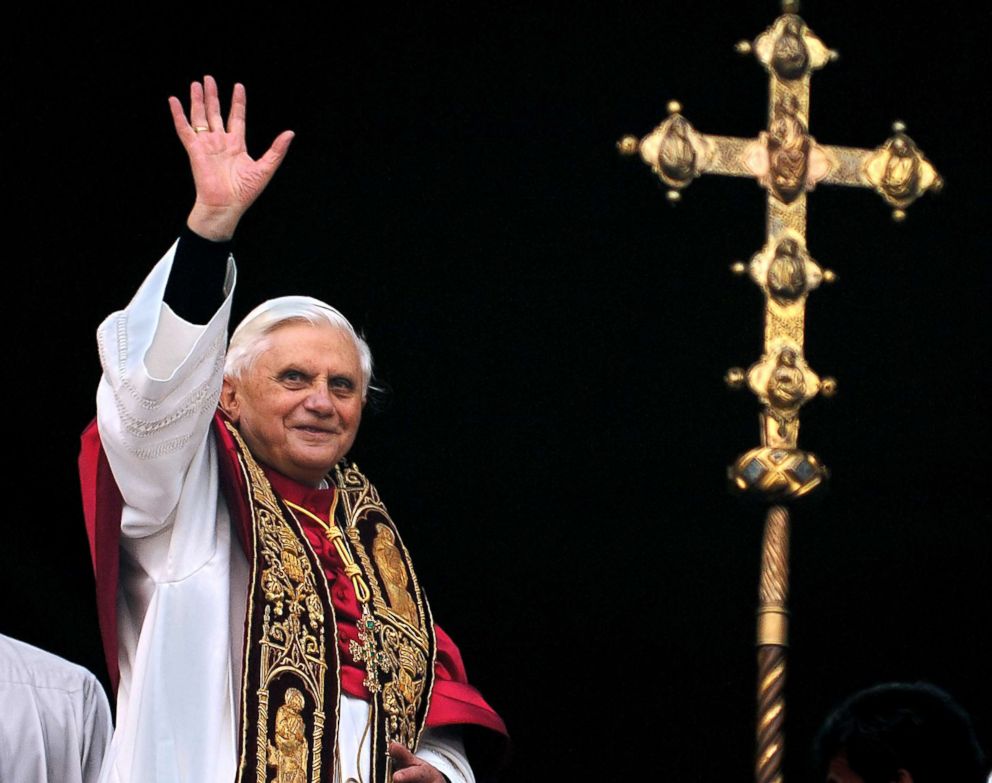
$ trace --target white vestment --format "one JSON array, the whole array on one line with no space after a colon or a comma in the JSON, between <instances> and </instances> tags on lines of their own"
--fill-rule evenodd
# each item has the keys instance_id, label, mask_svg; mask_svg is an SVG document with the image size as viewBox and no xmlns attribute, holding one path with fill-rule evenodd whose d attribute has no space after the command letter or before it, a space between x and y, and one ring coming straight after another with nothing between
<instances>
[{"instance_id":1,"label":"white vestment","mask_svg":"<svg viewBox=\"0 0 992 783\"><path fill-rule=\"evenodd\" d=\"M232 527L218 477L217 450L209 431L221 388L235 270L232 257L228 263L224 302L206 325L194 325L178 317L163 300L175 250L175 244L149 275L126 309L110 315L97 330L103 374L97 394L97 419L101 440L123 499L120 575L117 603L120 675L116 727L102 783L224 783L235 780L239 748L240 690L245 609L250 570ZM367 722L368 703L342 694L339 738L338 775L368 781L368 739L358 748ZM456 733L426 730L417 754L455 782L475 781Z\"/></svg>"},{"instance_id":2,"label":"white vestment","mask_svg":"<svg viewBox=\"0 0 992 783\"><path fill-rule=\"evenodd\" d=\"M96 783L112 731L110 708L101 685L89 671L54 655L0 634L0 783Z\"/></svg>"}]
</instances>

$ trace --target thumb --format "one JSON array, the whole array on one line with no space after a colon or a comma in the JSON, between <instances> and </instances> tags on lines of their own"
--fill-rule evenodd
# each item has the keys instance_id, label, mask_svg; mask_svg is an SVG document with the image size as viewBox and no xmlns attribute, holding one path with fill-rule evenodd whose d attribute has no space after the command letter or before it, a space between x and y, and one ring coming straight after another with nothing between
<instances>
[{"instance_id":1,"label":"thumb","mask_svg":"<svg viewBox=\"0 0 992 783\"><path fill-rule=\"evenodd\" d=\"M414 765L419 761L413 753L401 743L394 741L389 744L388 753L393 760L397 769L402 769Z\"/></svg>"},{"instance_id":2,"label":"thumb","mask_svg":"<svg viewBox=\"0 0 992 783\"><path fill-rule=\"evenodd\" d=\"M282 162L295 135L293 131L284 131L275 139L270 147L259 160L259 163L269 170L274 172Z\"/></svg>"}]
</instances>

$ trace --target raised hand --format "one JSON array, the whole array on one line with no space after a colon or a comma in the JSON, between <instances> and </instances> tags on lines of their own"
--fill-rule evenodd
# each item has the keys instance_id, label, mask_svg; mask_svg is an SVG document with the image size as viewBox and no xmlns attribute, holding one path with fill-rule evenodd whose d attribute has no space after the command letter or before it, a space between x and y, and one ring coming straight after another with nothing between
<instances>
[{"instance_id":1,"label":"raised hand","mask_svg":"<svg viewBox=\"0 0 992 783\"><path fill-rule=\"evenodd\" d=\"M177 134L189 157L196 190L196 200L188 220L189 228L203 237L214 240L230 239L241 217L267 185L282 161L294 136L293 131L283 131L257 161L248 156L245 141L246 94L243 85L235 84L226 129L221 115L216 81L208 74L202 82L193 82L190 91L190 113L188 121L179 99L170 96L169 103Z\"/></svg>"},{"instance_id":2,"label":"raised hand","mask_svg":"<svg viewBox=\"0 0 992 783\"><path fill-rule=\"evenodd\" d=\"M425 761L417 757L400 743L394 741L389 744L388 751L393 763L394 770L392 780L396 783L446 783L445 777L434 767Z\"/></svg>"}]
</instances>

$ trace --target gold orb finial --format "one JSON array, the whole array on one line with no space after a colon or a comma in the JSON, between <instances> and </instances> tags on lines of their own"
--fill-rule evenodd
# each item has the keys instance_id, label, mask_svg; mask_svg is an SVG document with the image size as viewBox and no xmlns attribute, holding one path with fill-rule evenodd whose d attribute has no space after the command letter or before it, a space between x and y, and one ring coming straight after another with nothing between
<instances>
[{"instance_id":1,"label":"gold orb finial","mask_svg":"<svg viewBox=\"0 0 992 783\"><path fill-rule=\"evenodd\" d=\"M893 132L898 133L902 133L906 131L906 127L905 123L900 120L893 121L892 128Z\"/></svg>"},{"instance_id":2,"label":"gold orb finial","mask_svg":"<svg viewBox=\"0 0 992 783\"><path fill-rule=\"evenodd\" d=\"M783 0L782 5L783 13L788 14L798 14L800 5L798 0Z\"/></svg>"},{"instance_id":3,"label":"gold orb finial","mask_svg":"<svg viewBox=\"0 0 992 783\"><path fill-rule=\"evenodd\" d=\"M747 267L745 263L741 261L735 261L730 265L730 269L733 274L738 275L742 275L746 273Z\"/></svg>"},{"instance_id":4,"label":"gold orb finial","mask_svg":"<svg viewBox=\"0 0 992 783\"><path fill-rule=\"evenodd\" d=\"M724 381L728 388L735 390L742 388L745 380L745 373L743 369L739 367L733 367L728 369L724 376Z\"/></svg>"},{"instance_id":5,"label":"gold orb finial","mask_svg":"<svg viewBox=\"0 0 992 783\"><path fill-rule=\"evenodd\" d=\"M824 377L820 383L820 393L827 398L832 398L837 394L838 384L836 378L830 377Z\"/></svg>"},{"instance_id":6,"label":"gold orb finial","mask_svg":"<svg viewBox=\"0 0 992 783\"><path fill-rule=\"evenodd\" d=\"M670 204L674 205L678 203L681 199L681 195L678 191L673 189L666 192L666 197Z\"/></svg>"},{"instance_id":7,"label":"gold orb finial","mask_svg":"<svg viewBox=\"0 0 992 783\"><path fill-rule=\"evenodd\" d=\"M752 51L752 43L747 40L741 40L735 44L734 48L737 54L744 56L749 55Z\"/></svg>"},{"instance_id":8,"label":"gold orb finial","mask_svg":"<svg viewBox=\"0 0 992 783\"><path fill-rule=\"evenodd\" d=\"M828 52L828 57L830 62L837 62L840 58L840 54L838 50L834 49L830 49Z\"/></svg>"},{"instance_id":9,"label":"gold orb finial","mask_svg":"<svg viewBox=\"0 0 992 783\"><path fill-rule=\"evenodd\" d=\"M832 270L828 269L824 269L822 275L824 282L830 284L836 282L837 278L836 273Z\"/></svg>"},{"instance_id":10,"label":"gold orb finial","mask_svg":"<svg viewBox=\"0 0 992 783\"><path fill-rule=\"evenodd\" d=\"M617 148L621 154L628 156L635 154L639 147L639 142L638 138L632 135L627 135L617 142Z\"/></svg>"},{"instance_id":11,"label":"gold orb finial","mask_svg":"<svg viewBox=\"0 0 992 783\"><path fill-rule=\"evenodd\" d=\"M904 210L900 209L894 209L892 212L892 219L896 222L903 222L906 218L907 214Z\"/></svg>"},{"instance_id":12,"label":"gold orb finial","mask_svg":"<svg viewBox=\"0 0 992 783\"><path fill-rule=\"evenodd\" d=\"M666 108L669 114L676 114L682 112L682 105L676 100L670 100L667 104Z\"/></svg>"}]
</instances>

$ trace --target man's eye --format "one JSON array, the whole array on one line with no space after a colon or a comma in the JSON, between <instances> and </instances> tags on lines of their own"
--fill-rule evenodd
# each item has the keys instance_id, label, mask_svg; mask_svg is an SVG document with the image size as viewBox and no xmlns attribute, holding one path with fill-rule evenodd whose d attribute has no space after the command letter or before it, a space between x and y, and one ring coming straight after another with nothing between
<instances>
[{"instance_id":1,"label":"man's eye","mask_svg":"<svg viewBox=\"0 0 992 783\"><path fill-rule=\"evenodd\" d=\"M331 379L330 384L332 389L340 391L350 391L354 390L355 386L354 382L350 379L345 377L336 377Z\"/></svg>"},{"instance_id":2,"label":"man's eye","mask_svg":"<svg viewBox=\"0 0 992 783\"><path fill-rule=\"evenodd\" d=\"M305 383L306 379L305 375L298 371L287 371L281 374L280 379L282 382L288 385L299 385Z\"/></svg>"}]
</instances>

